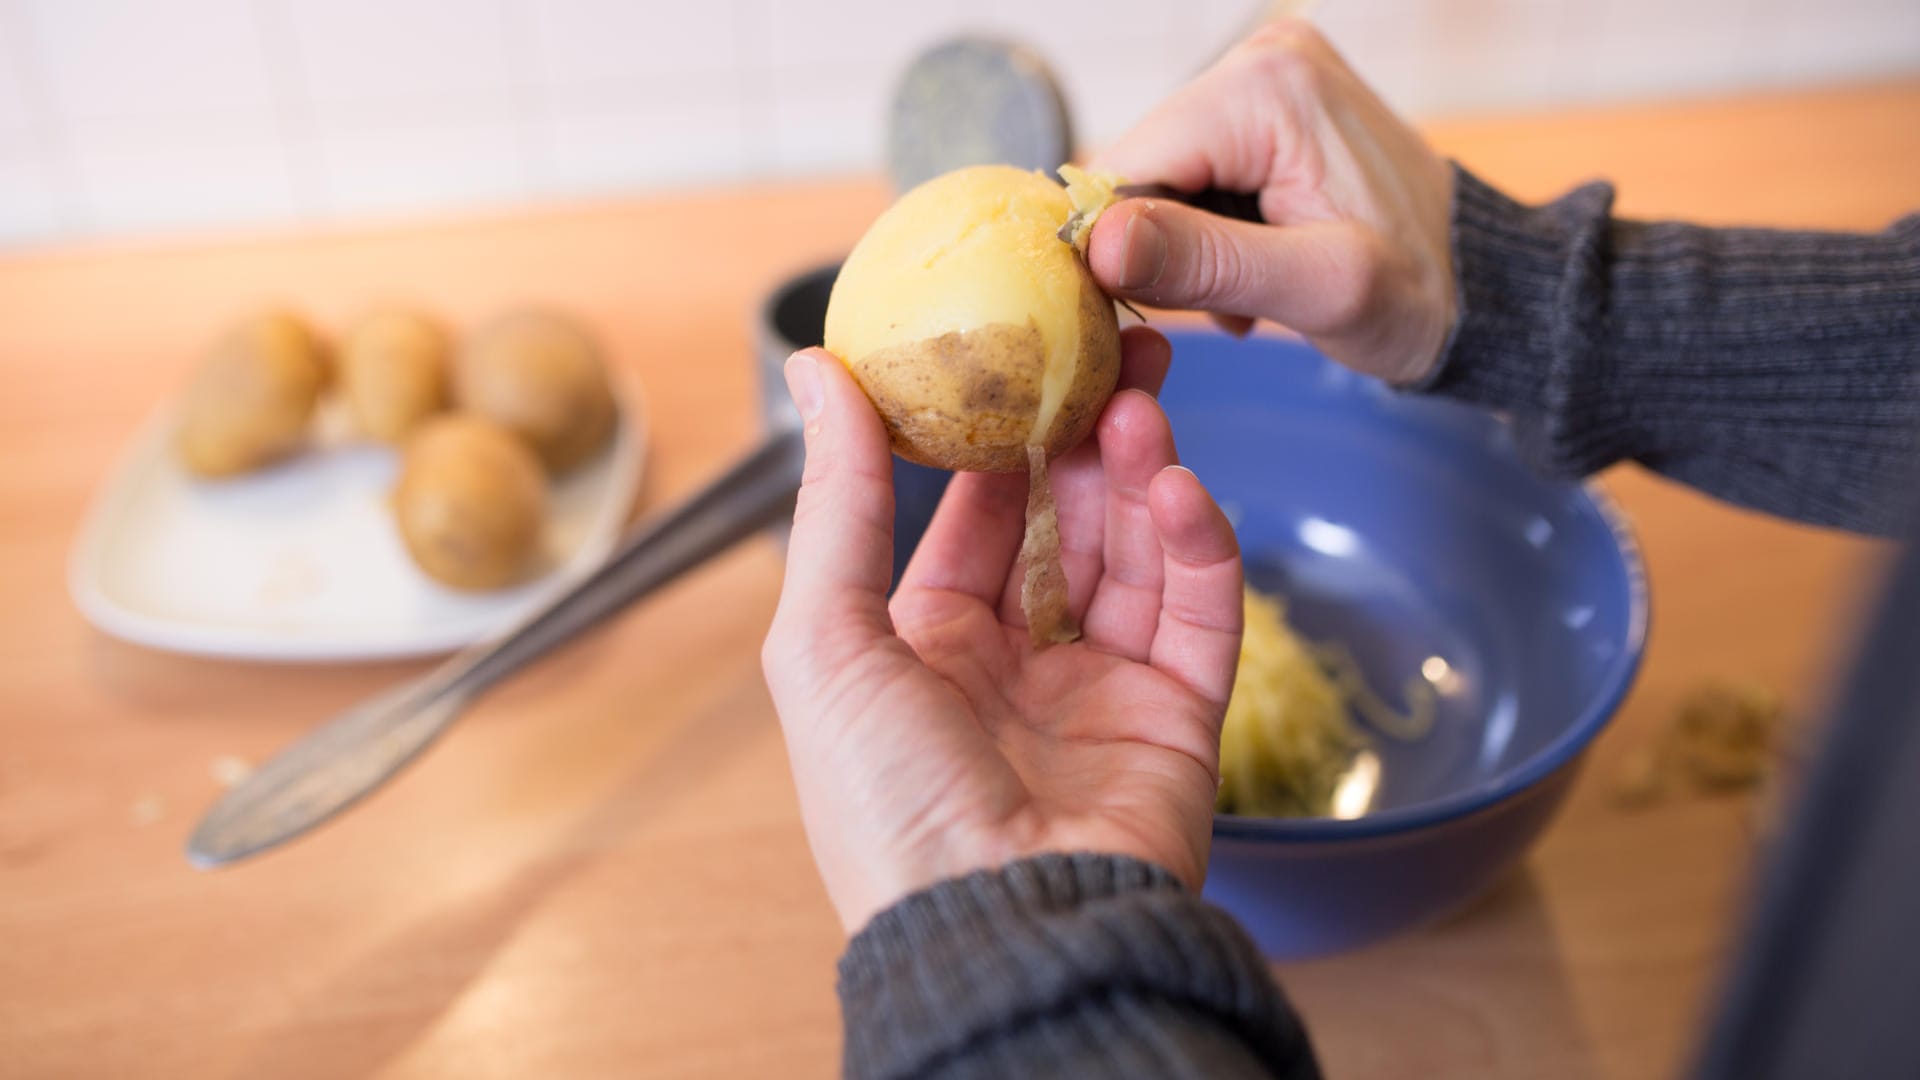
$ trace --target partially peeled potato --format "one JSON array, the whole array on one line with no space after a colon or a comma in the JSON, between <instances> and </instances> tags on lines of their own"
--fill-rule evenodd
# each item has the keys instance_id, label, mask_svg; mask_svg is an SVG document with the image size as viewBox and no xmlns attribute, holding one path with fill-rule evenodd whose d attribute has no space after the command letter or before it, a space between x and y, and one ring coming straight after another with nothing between
<instances>
[{"instance_id":1,"label":"partially peeled potato","mask_svg":"<svg viewBox=\"0 0 1920 1080\"><path fill-rule=\"evenodd\" d=\"M1113 180L1062 167L1066 190L1038 173L1003 166L975 166L944 174L911 190L877 219L842 266L826 312L824 345L847 365L876 408L898 456L920 464L957 471L1028 472L1029 490L1021 604L1035 646L1073 641L1080 633L1069 611L1055 506L1050 491L1046 463L1086 439L1116 387L1120 365L1119 329L1114 304L1095 281L1082 256L1093 218L1113 199Z\"/></svg>"},{"instance_id":2,"label":"partially peeled potato","mask_svg":"<svg viewBox=\"0 0 1920 1080\"><path fill-rule=\"evenodd\" d=\"M1074 246L1056 235L1077 207L1067 191L1041 174L1004 166L975 166L944 174L909 191L871 225L839 272L826 313L824 345L845 363L879 411L899 456L924 465L962 471L1027 470L1030 444L1055 457L1087 437L1117 382L1120 352L1115 306L1094 279Z\"/></svg>"}]
</instances>

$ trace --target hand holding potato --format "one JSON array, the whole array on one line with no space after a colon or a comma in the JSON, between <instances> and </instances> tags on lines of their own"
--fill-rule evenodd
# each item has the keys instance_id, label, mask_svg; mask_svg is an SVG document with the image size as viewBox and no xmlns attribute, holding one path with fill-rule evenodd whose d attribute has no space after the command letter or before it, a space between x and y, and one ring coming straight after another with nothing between
<instances>
[{"instance_id":1,"label":"hand holding potato","mask_svg":"<svg viewBox=\"0 0 1920 1080\"><path fill-rule=\"evenodd\" d=\"M1242 604L1240 560L1231 527L1192 473L1176 467L1171 431L1153 397L1170 359L1167 342L1149 329L1124 333L1121 387L1099 416L1094 436L1053 463L1060 527L1069 561L1072 612L1085 629L1081 642L1037 650L1028 645L1015 566L1027 493L1020 474L963 473L955 477L890 603L892 498L888 432L844 366L821 350L802 352L789 361L788 380L806 425L807 465L788 551L788 571L762 660L786 736L809 841L843 925L851 932L898 898L938 880L1046 851L1107 851L1149 860L1199 887L1212 827L1219 728L1236 665Z\"/></svg>"}]
</instances>

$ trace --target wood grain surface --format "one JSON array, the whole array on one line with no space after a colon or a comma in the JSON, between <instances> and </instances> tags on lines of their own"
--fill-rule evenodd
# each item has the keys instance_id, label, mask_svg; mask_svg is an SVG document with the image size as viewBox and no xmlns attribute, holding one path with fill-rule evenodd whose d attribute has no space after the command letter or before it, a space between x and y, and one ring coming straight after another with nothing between
<instances>
[{"instance_id":1,"label":"wood grain surface","mask_svg":"<svg viewBox=\"0 0 1920 1080\"><path fill-rule=\"evenodd\" d=\"M185 832L216 793L219 758L260 760L313 724L418 666L263 666L181 658L118 643L85 625L65 593L65 561L87 501L142 418L176 386L219 324L254 303L287 300L332 326L381 299L413 299L464 323L511 303L548 302L583 316L649 390L655 423L644 507L665 507L750 444L758 427L751 330L758 301L782 276L844 251L887 197L878 181L852 180L713 191L395 227L16 253L0 258L0 1076L32 1077L829 1076L837 1069L838 1021L831 981L841 939L811 866L756 655L781 576L773 544L747 544L491 694L423 761L344 820L260 861L213 874L191 870L180 856ZM1652 643L1638 687L1596 750L1567 810L1520 872L1463 916L1389 945L1281 971L1334 1078L1466 1077L1647 1078L1681 1070L1746 898L1757 838L1750 799L1687 799L1632 813L1608 797L1623 758L1651 737L1685 691L1708 677L1752 678L1779 688L1802 715L1817 711L1880 558L1872 544L1741 513L1626 467L1605 477L1644 542L1655 594ZM1624 213L1764 224L1876 229L1920 201L1920 83L1769 97L1446 123L1429 129L1442 148L1516 195L1541 199L1594 175L1617 180Z\"/></svg>"}]
</instances>

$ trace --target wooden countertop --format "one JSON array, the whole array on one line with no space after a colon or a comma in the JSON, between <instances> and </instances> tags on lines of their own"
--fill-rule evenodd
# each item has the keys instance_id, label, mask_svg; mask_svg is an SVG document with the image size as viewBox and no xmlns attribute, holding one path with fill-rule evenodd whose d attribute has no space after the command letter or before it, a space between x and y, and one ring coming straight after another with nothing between
<instances>
[{"instance_id":1,"label":"wooden countertop","mask_svg":"<svg viewBox=\"0 0 1920 1080\"><path fill-rule=\"evenodd\" d=\"M382 297L412 297L463 321L512 301L548 300L584 314L649 388L657 421L645 505L666 506L747 445L756 428L750 333L756 302L777 279L846 248L885 198L874 182L834 182L657 198L394 229L13 254L0 261L0 742L0 1074L29 1076L831 1076L838 1060L833 964L842 943L810 863L756 654L781 573L772 544L750 543L493 693L425 760L344 820L261 861L216 874L190 870L179 853L187 829L218 790L211 765L228 754L257 762L319 719L408 673L415 665L263 666L180 658L118 643L84 624L65 592L64 563L86 501L141 418L178 384L211 329L253 301L287 298L331 323ZM1747 799L1693 799L1628 813L1608 798L1623 756L1644 743L1688 687L1711 675L1763 680L1812 711L1845 644L1876 553L1868 543L1737 512L1628 468L1605 478L1640 532L1654 583L1653 641L1638 686L1526 870L1452 922L1385 946L1282 971L1334 1078L1673 1076L1685 1058L1741 906L1755 838ZM1616 179L1625 213L1785 225L1876 229L1920 201L1920 82L1852 90L1434 125L1436 141L1499 186L1539 198L1596 175Z\"/></svg>"}]
</instances>

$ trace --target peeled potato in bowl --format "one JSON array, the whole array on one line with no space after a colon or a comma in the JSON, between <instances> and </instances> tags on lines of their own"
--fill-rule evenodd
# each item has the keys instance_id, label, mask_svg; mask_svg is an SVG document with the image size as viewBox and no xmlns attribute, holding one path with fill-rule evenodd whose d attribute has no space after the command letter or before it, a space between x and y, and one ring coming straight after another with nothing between
<instances>
[{"instance_id":1,"label":"peeled potato in bowl","mask_svg":"<svg viewBox=\"0 0 1920 1080\"><path fill-rule=\"evenodd\" d=\"M264 311L241 321L222 334L192 379L182 397L174 444L181 461L191 471L204 477L224 477L251 471L286 456L305 442L317 402L331 374L324 344L303 320L285 311Z\"/></svg>"},{"instance_id":2,"label":"peeled potato in bowl","mask_svg":"<svg viewBox=\"0 0 1920 1080\"><path fill-rule=\"evenodd\" d=\"M616 419L616 406L598 345L584 329L564 317L542 311L523 311L501 317L474 333L456 364L454 390L456 407L496 422L526 440L550 472L560 474L584 462L610 439Z\"/></svg>"},{"instance_id":3,"label":"peeled potato in bowl","mask_svg":"<svg viewBox=\"0 0 1920 1080\"><path fill-rule=\"evenodd\" d=\"M896 454L923 465L965 471L1016 471L1028 469L1028 445L1039 446L1051 458L1080 442L1091 430L1118 379L1120 348L1114 304L1098 285L1073 246L1056 235L1077 207L1067 191L1041 174L1004 166L975 166L944 174L909 191L873 223L844 264L835 283L826 313L824 345L848 366L883 418Z\"/></svg>"},{"instance_id":4,"label":"peeled potato in bowl","mask_svg":"<svg viewBox=\"0 0 1920 1080\"><path fill-rule=\"evenodd\" d=\"M457 588L475 590L503 587L521 580L542 536L546 504L545 477L538 461L521 440L497 424L478 417L455 414L435 417L421 426L407 442L399 481L393 495L393 508L404 545L418 566L437 581Z\"/></svg>"}]
</instances>

